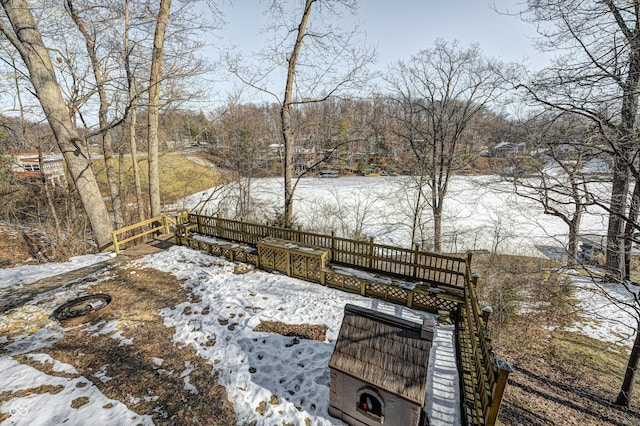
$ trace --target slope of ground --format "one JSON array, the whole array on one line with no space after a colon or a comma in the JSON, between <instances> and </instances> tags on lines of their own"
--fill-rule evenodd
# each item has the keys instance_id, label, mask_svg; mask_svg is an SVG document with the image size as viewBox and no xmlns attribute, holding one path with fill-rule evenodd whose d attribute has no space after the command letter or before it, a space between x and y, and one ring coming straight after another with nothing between
<instances>
[{"instance_id":1,"label":"slope of ground","mask_svg":"<svg viewBox=\"0 0 640 426\"><path fill-rule=\"evenodd\" d=\"M126 269L114 269L114 274L92 287L91 292L111 294L114 299L113 308L101 318L108 323L90 328L78 327L67 332L53 347L45 351L55 359L73 365L80 374L92 380L107 397L125 402L130 409L140 414L154 415L154 424L230 425L234 423L234 413L228 401L224 388L216 384L216 375L211 366L196 355L194 349L189 346L180 347L171 343L173 330L164 326L163 319L157 312L162 308L173 306L186 300L188 295L180 288L180 284L173 276L150 269ZM133 344L122 344L122 340L114 339L105 329L108 324L115 324L113 330L120 331L124 339ZM185 391L185 377L199 392ZM103 384L100 377L111 378ZM98 371L106 376L95 377Z\"/></svg>"},{"instance_id":2,"label":"slope of ground","mask_svg":"<svg viewBox=\"0 0 640 426\"><path fill-rule=\"evenodd\" d=\"M492 305L494 312L489 324L493 337L493 343L498 356L513 363L515 371L510 377L499 418L507 425L640 425L640 395L635 391L629 410L612 404L619 392L629 354L628 344L633 341L633 337L620 340L621 345L595 339L580 332L585 321L593 321L589 313L580 311L576 300L575 281L558 264L540 259L511 256L475 256L474 270L480 273L479 290L480 298Z\"/></svg>"}]
</instances>

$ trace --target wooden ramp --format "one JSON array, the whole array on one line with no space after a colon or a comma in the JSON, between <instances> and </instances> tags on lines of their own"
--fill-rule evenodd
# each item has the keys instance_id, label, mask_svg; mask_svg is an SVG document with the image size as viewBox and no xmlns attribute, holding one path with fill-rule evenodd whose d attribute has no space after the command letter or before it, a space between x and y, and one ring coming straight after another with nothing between
<instances>
[{"instance_id":1,"label":"wooden ramp","mask_svg":"<svg viewBox=\"0 0 640 426\"><path fill-rule=\"evenodd\" d=\"M175 238L173 234L161 234L163 235L154 236L153 240L138 244L125 249L123 253L129 257L140 257L145 255L154 254L166 250L175 245Z\"/></svg>"}]
</instances>

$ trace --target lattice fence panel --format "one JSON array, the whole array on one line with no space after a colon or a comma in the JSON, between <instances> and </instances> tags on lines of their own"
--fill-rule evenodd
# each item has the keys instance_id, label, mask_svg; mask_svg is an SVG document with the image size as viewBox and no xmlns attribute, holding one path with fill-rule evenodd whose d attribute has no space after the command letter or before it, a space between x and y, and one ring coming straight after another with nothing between
<instances>
[{"instance_id":1,"label":"lattice fence panel","mask_svg":"<svg viewBox=\"0 0 640 426\"><path fill-rule=\"evenodd\" d=\"M266 268L271 269L275 269L275 251L269 248L264 247L260 249L261 265Z\"/></svg>"},{"instance_id":2,"label":"lattice fence panel","mask_svg":"<svg viewBox=\"0 0 640 426\"><path fill-rule=\"evenodd\" d=\"M274 269L284 272L286 272L287 268L288 255L286 252L280 251L274 251L275 254L274 259Z\"/></svg>"},{"instance_id":3,"label":"lattice fence panel","mask_svg":"<svg viewBox=\"0 0 640 426\"><path fill-rule=\"evenodd\" d=\"M437 298L431 295L427 294L419 293L414 293L413 305L414 307L434 312L437 311Z\"/></svg>"},{"instance_id":4,"label":"lattice fence panel","mask_svg":"<svg viewBox=\"0 0 640 426\"><path fill-rule=\"evenodd\" d=\"M291 256L291 267L292 275L300 277L307 277L308 271L308 261L307 263L308 258L300 254L293 253Z\"/></svg>"},{"instance_id":5,"label":"lattice fence panel","mask_svg":"<svg viewBox=\"0 0 640 426\"><path fill-rule=\"evenodd\" d=\"M344 279L344 283L343 288L348 289L352 291L356 291L359 292L360 290L360 282L357 278L350 276L345 276Z\"/></svg>"},{"instance_id":6,"label":"lattice fence panel","mask_svg":"<svg viewBox=\"0 0 640 426\"><path fill-rule=\"evenodd\" d=\"M368 282L366 285L366 294L372 296L385 299L387 295L386 287L385 285L373 282Z\"/></svg>"},{"instance_id":7,"label":"lattice fence panel","mask_svg":"<svg viewBox=\"0 0 640 426\"><path fill-rule=\"evenodd\" d=\"M249 263L256 265L258 264L258 255L253 253L247 253L245 252L246 257L245 260L248 264Z\"/></svg>"},{"instance_id":8,"label":"lattice fence panel","mask_svg":"<svg viewBox=\"0 0 640 426\"><path fill-rule=\"evenodd\" d=\"M389 286L387 289L387 299L406 305L408 298L408 291L402 288Z\"/></svg>"}]
</instances>

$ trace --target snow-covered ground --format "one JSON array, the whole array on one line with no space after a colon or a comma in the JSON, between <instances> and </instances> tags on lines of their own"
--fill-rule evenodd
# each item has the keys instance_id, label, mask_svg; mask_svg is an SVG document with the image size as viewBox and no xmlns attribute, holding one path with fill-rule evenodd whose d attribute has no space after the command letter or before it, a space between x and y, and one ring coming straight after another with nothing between
<instances>
[{"instance_id":1,"label":"snow-covered ground","mask_svg":"<svg viewBox=\"0 0 640 426\"><path fill-rule=\"evenodd\" d=\"M577 306L584 317L584 321L576 323L567 331L576 331L593 338L620 346L632 347L637 327L638 317L640 313L640 306L636 301L640 292L640 287L629 284L626 286L603 282L601 279L582 274L572 272L567 276L575 284L574 297L579 301Z\"/></svg>"},{"instance_id":2,"label":"snow-covered ground","mask_svg":"<svg viewBox=\"0 0 640 426\"><path fill-rule=\"evenodd\" d=\"M137 262L137 267L149 267L175 274L199 301L185 303L161 310L167 327L175 327L175 344L191 344L219 373L218 380L226 389L235 409L239 423L256 420L258 425L291 423L296 424L331 425L343 423L328 415L329 385L328 363L341 323L344 306L351 303L419 322L428 314L408 309L400 306L331 289L282 275L253 270L241 275L234 274L234 264L185 247L174 247L168 251L145 257ZM0 413L12 415L2 425L26 425L81 424L80 419L90 417L102 424L106 418L111 424L151 423L151 418L131 412L123 402L109 400L86 378L79 375L71 365L61 363L37 351L53 344L65 331L54 321L46 321L36 330L24 330L22 335L13 337L5 349L8 353L0 357L0 389L13 392L34 388L44 384L62 387L60 392L17 396L0 405ZM426 403L440 416L432 424L457 424L459 420L459 390L457 386L442 388L447 383L458 383L454 358L454 336L452 326L437 327L431 356L434 361L429 376L435 390ZM287 324L321 325L327 327L326 339L322 342L253 331L261 321L277 321ZM101 322L83 327L90 333L109 334L123 344L136 344L121 335L116 324ZM16 354L28 354L36 361L53 364L53 370L66 373L70 378L46 374L13 358ZM29 322L31 314L39 318L43 306L32 306L21 313L21 320ZM74 409L70 402L83 397L87 399L86 405ZM185 391L200 392L189 381L188 373L185 378ZM104 382L110 379L97 371L95 377ZM162 358L153 361L158 369L162 369ZM74 269L79 265L70 261L65 268ZM262 402L265 414L255 412ZM14 268L21 277L25 268ZM50 310L58 301L47 301ZM4 270L5 276L11 277L11 269ZM0 328L7 317L0 315ZM8 342L7 336L2 336L0 341ZM96 254L96 261L103 258Z\"/></svg>"}]
</instances>

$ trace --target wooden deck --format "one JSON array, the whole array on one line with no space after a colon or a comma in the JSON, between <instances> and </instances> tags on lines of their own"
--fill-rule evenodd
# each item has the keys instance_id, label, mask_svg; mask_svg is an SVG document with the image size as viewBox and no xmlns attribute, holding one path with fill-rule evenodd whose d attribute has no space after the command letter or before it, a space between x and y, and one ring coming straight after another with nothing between
<instances>
[{"instance_id":1,"label":"wooden deck","mask_svg":"<svg viewBox=\"0 0 640 426\"><path fill-rule=\"evenodd\" d=\"M166 250L175 245L175 238L173 234L163 234L154 237L152 240L132 246L122 251L127 257L139 257L160 252Z\"/></svg>"}]
</instances>

